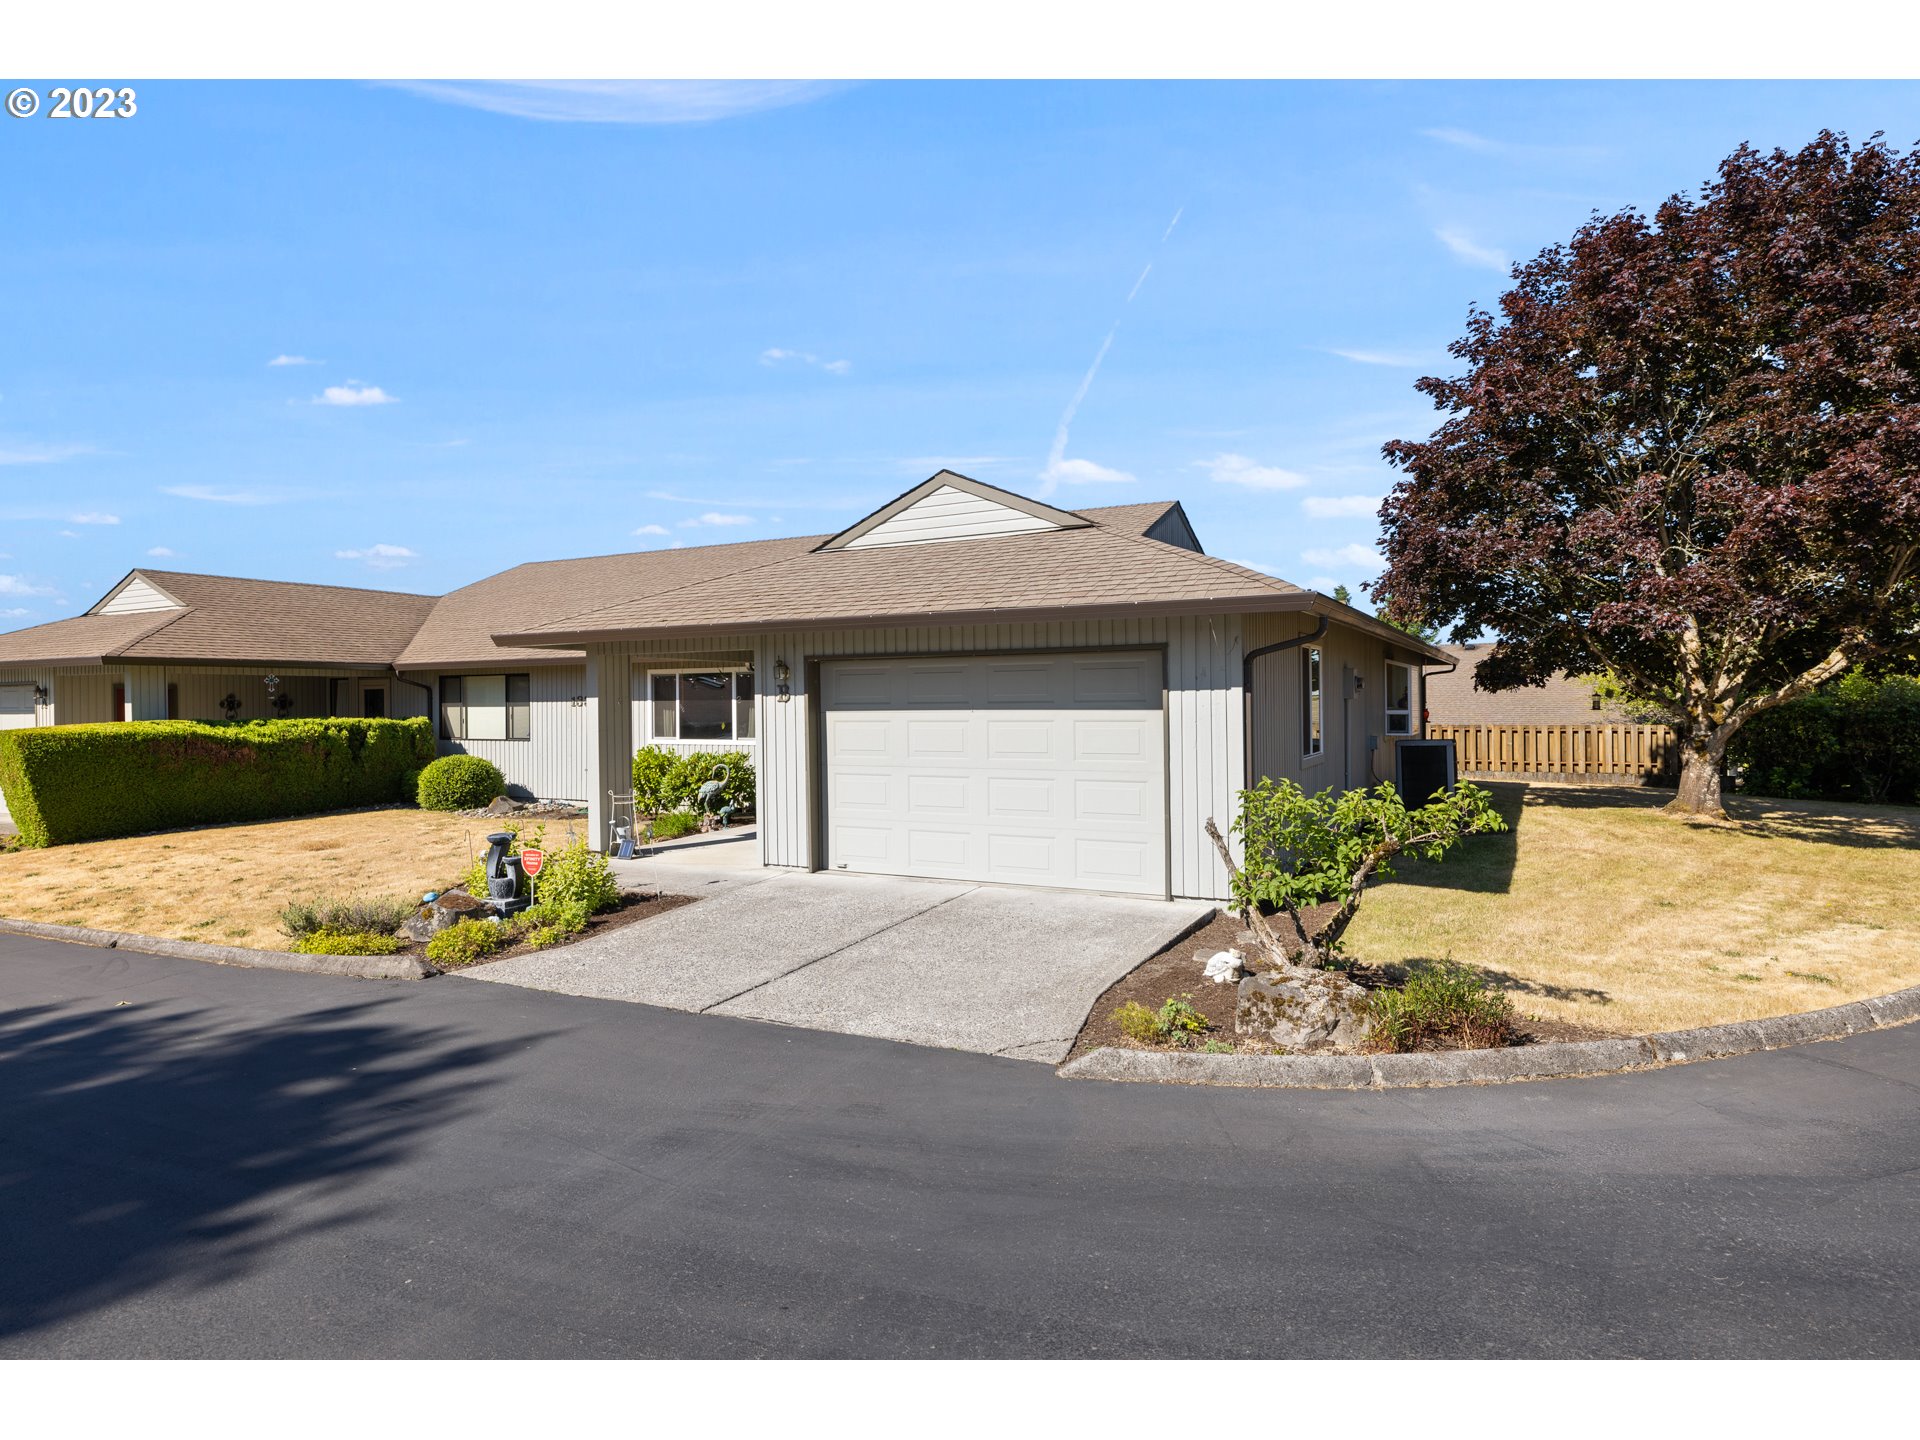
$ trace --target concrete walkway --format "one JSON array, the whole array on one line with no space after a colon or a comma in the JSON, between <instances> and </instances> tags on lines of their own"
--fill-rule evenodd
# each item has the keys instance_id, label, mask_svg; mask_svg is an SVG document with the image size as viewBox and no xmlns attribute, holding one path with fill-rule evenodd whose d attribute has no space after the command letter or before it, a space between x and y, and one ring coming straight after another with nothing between
<instances>
[{"instance_id":1,"label":"concrete walkway","mask_svg":"<svg viewBox=\"0 0 1920 1440\"><path fill-rule=\"evenodd\" d=\"M466 978L575 995L643 1003L1046 1062L1062 1061L1097 996L1141 961L1206 919L1214 907L1201 902L1167 902L887 877L764 870L751 843L617 863L623 883L701 897L701 902L544 954L519 957L460 972Z\"/></svg>"}]
</instances>

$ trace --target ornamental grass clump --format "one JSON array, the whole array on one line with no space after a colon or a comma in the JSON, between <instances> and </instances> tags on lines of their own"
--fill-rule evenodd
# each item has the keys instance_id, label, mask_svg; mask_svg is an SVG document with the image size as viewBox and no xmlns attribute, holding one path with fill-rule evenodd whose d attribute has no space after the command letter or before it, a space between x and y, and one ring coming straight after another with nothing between
<instances>
[{"instance_id":1,"label":"ornamental grass clump","mask_svg":"<svg viewBox=\"0 0 1920 1440\"><path fill-rule=\"evenodd\" d=\"M1367 999L1372 1025L1366 1048L1390 1053L1441 1048L1483 1049L1506 1046L1514 1040L1514 1013L1509 997L1489 987L1482 977L1462 966L1442 964L1416 971L1401 988L1374 991Z\"/></svg>"},{"instance_id":2,"label":"ornamental grass clump","mask_svg":"<svg viewBox=\"0 0 1920 1440\"><path fill-rule=\"evenodd\" d=\"M295 941L322 931L349 934L372 934L384 937L399 929L417 908L413 901L388 897L351 896L344 899L297 899L284 905L280 912L281 930Z\"/></svg>"}]
</instances>

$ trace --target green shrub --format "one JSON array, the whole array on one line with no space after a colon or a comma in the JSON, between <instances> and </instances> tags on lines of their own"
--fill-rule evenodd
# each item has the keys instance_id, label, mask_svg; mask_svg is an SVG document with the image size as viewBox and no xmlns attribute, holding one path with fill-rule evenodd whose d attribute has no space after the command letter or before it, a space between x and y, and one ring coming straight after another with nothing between
<instances>
[{"instance_id":1,"label":"green shrub","mask_svg":"<svg viewBox=\"0 0 1920 1440\"><path fill-rule=\"evenodd\" d=\"M402 942L392 935L367 931L339 930L327 928L313 931L301 936L291 947L296 953L335 955L384 955L396 953L402 948Z\"/></svg>"},{"instance_id":2,"label":"green shrub","mask_svg":"<svg viewBox=\"0 0 1920 1440\"><path fill-rule=\"evenodd\" d=\"M231 726L185 721L121 722L0 731L0 787L25 845L36 847L200 825L276 818L392 802L406 773L432 759L434 745L428 720L315 719L260 720Z\"/></svg>"},{"instance_id":3,"label":"green shrub","mask_svg":"<svg viewBox=\"0 0 1920 1440\"><path fill-rule=\"evenodd\" d=\"M616 908L622 899L619 883L613 874L607 857L590 849L582 838L546 855L543 867L533 886L533 892L543 906L577 907L589 915Z\"/></svg>"},{"instance_id":4,"label":"green shrub","mask_svg":"<svg viewBox=\"0 0 1920 1440\"><path fill-rule=\"evenodd\" d=\"M444 968L456 968L471 964L505 947L514 938L507 925L489 921L462 920L442 930L429 940L426 953L429 961Z\"/></svg>"},{"instance_id":5,"label":"green shrub","mask_svg":"<svg viewBox=\"0 0 1920 1440\"><path fill-rule=\"evenodd\" d=\"M583 933L587 928L589 913L584 906L543 901L538 905L532 906L515 917L513 922L514 934L535 948L547 948Z\"/></svg>"},{"instance_id":6,"label":"green shrub","mask_svg":"<svg viewBox=\"0 0 1920 1440\"><path fill-rule=\"evenodd\" d=\"M405 899L354 896L344 900L295 900L282 907L280 914L282 932L295 939L322 931L387 934L398 929L418 908L418 902Z\"/></svg>"},{"instance_id":7,"label":"green shrub","mask_svg":"<svg viewBox=\"0 0 1920 1440\"><path fill-rule=\"evenodd\" d=\"M1111 1017L1125 1035L1141 1043L1191 1045L1195 1038L1211 1028L1211 1021L1191 1004L1191 995L1169 997L1156 1012L1132 1000L1115 1009Z\"/></svg>"},{"instance_id":8,"label":"green shrub","mask_svg":"<svg viewBox=\"0 0 1920 1440\"><path fill-rule=\"evenodd\" d=\"M1510 1043L1515 1028L1511 1001L1506 995L1490 988L1483 978L1466 968L1452 965L1434 965L1414 973L1401 988L1374 991L1367 999L1373 1025L1367 1048L1400 1053L1443 1045L1467 1048L1494 1048Z\"/></svg>"},{"instance_id":9,"label":"green shrub","mask_svg":"<svg viewBox=\"0 0 1920 1440\"><path fill-rule=\"evenodd\" d=\"M422 769L417 782L416 797L420 808L439 811L452 811L482 808L506 792L504 777L493 763L480 757L468 755L449 755L434 760Z\"/></svg>"},{"instance_id":10,"label":"green shrub","mask_svg":"<svg viewBox=\"0 0 1920 1440\"><path fill-rule=\"evenodd\" d=\"M690 811L675 811L657 816L651 825L652 837L657 840L671 840L696 832L699 828L699 817Z\"/></svg>"},{"instance_id":11,"label":"green shrub","mask_svg":"<svg viewBox=\"0 0 1920 1440\"><path fill-rule=\"evenodd\" d=\"M721 793L720 804L732 804L736 815L752 812L755 800L755 775L751 758L743 752L731 751L716 753L692 753L681 757L677 783L682 794L677 804L684 806L695 804L699 787L714 777L716 770L724 764L728 773Z\"/></svg>"},{"instance_id":12,"label":"green shrub","mask_svg":"<svg viewBox=\"0 0 1920 1440\"><path fill-rule=\"evenodd\" d=\"M1853 799L1877 803L1912 803L1920 799L1920 679L1905 676L1873 677L1853 671L1822 690L1754 716L1735 735L1729 745L1728 762L1739 769L1741 788L1746 792L1787 797Z\"/></svg>"},{"instance_id":13,"label":"green shrub","mask_svg":"<svg viewBox=\"0 0 1920 1440\"><path fill-rule=\"evenodd\" d=\"M638 751L633 758L632 773L636 809L640 815L657 815L675 809L684 798L679 792L677 778L680 756L675 752L656 746L649 746Z\"/></svg>"},{"instance_id":14,"label":"green shrub","mask_svg":"<svg viewBox=\"0 0 1920 1440\"><path fill-rule=\"evenodd\" d=\"M419 782L423 767L416 767L407 771L401 780L399 797L404 803L417 805Z\"/></svg>"},{"instance_id":15,"label":"green shrub","mask_svg":"<svg viewBox=\"0 0 1920 1440\"><path fill-rule=\"evenodd\" d=\"M1116 1009L1111 1017L1125 1035L1142 1043L1156 1043L1160 1037L1156 1013L1135 1001L1128 1001Z\"/></svg>"},{"instance_id":16,"label":"green shrub","mask_svg":"<svg viewBox=\"0 0 1920 1440\"><path fill-rule=\"evenodd\" d=\"M722 792L722 803L733 803L736 815L752 812L757 791L752 757L740 751L682 754L660 746L648 746L635 753L632 770L636 807L640 815L662 815L692 806L699 786L709 780L718 766L727 765L728 777Z\"/></svg>"}]
</instances>

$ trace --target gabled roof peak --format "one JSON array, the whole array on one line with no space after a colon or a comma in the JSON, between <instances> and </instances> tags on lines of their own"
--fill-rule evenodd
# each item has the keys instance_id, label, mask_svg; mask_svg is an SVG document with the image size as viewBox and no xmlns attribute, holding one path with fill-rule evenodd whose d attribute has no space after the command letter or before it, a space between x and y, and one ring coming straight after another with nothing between
<instances>
[{"instance_id":1,"label":"gabled roof peak","mask_svg":"<svg viewBox=\"0 0 1920 1440\"><path fill-rule=\"evenodd\" d=\"M1095 522L1084 517L944 469L820 545L820 551L923 544L1088 527Z\"/></svg>"}]
</instances>

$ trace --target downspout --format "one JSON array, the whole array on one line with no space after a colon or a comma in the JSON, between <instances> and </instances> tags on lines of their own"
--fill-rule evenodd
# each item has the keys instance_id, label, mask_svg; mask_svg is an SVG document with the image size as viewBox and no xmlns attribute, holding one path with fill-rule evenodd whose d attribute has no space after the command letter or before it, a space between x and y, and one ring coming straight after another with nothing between
<instances>
[{"instance_id":1,"label":"downspout","mask_svg":"<svg viewBox=\"0 0 1920 1440\"><path fill-rule=\"evenodd\" d=\"M1428 722L1427 692L1426 679L1430 667L1423 665L1418 667L1421 680L1421 721L1419 738L1426 739L1426 730ZM1431 667L1436 674L1445 674L1452 673L1458 669L1460 661L1456 658L1444 667Z\"/></svg>"},{"instance_id":2,"label":"downspout","mask_svg":"<svg viewBox=\"0 0 1920 1440\"><path fill-rule=\"evenodd\" d=\"M403 675L395 668L393 672L396 682L410 685L423 691L426 698L426 717L429 721L431 733L435 736L437 750L439 724L437 717L434 713L434 688L424 683L412 680Z\"/></svg>"},{"instance_id":3,"label":"downspout","mask_svg":"<svg viewBox=\"0 0 1920 1440\"><path fill-rule=\"evenodd\" d=\"M1318 616L1317 627L1310 632L1249 651L1243 656L1243 788L1252 788L1254 783L1254 740L1252 683L1254 662L1268 655L1296 648L1324 637L1330 625L1329 617L1323 614Z\"/></svg>"}]
</instances>

